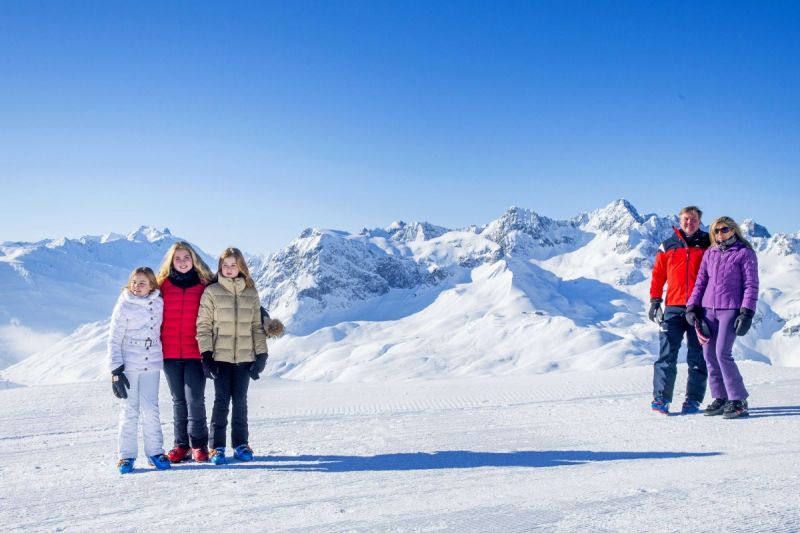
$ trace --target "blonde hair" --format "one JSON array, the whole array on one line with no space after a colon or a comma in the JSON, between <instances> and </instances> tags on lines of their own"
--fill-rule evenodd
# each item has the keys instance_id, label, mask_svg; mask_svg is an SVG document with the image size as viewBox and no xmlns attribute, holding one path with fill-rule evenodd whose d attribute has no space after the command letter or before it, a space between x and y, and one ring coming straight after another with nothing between
<instances>
[{"instance_id":1,"label":"blonde hair","mask_svg":"<svg viewBox=\"0 0 800 533\"><path fill-rule=\"evenodd\" d=\"M130 290L131 285L137 275L142 274L146 276L150 282L151 286L150 294L158 289L158 285L156 280L156 276L151 268L143 266L144 267L138 267L132 271L129 276L127 285L122 290Z\"/></svg>"},{"instance_id":2,"label":"blonde hair","mask_svg":"<svg viewBox=\"0 0 800 533\"><path fill-rule=\"evenodd\" d=\"M176 241L171 246L166 253L156 276L159 288L169 276L172 270L174 255L179 250L187 251L191 256L193 267L197 272L202 284L207 285L212 281L213 275L210 269L188 242L182 241Z\"/></svg>"},{"instance_id":3,"label":"blonde hair","mask_svg":"<svg viewBox=\"0 0 800 533\"><path fill-rule=\"evenodd\" d=\"M744 238L741 228L731 217L725 216L721 216L714 220L709 227L709 236L712 247L716 245L721 241L717 241L716 234L716 229L718 225L726 226L732 229L737 239L746 246L752 249L752 245Z\"/></svg>"},{"instance_id":4,"label":"blonde hair","mask_svg":"<svg viewBox=\"0 0 800 533\"><path fill-rule=\"evenodd\" d=\"M255 283L251 275L243 254L238 248L232 247L227 247L221 254L219 258L217 274L214 278L214 281L218 281L221 272L223 261L229 257L233 257L236 259L236 263L239 270L239 276L244 278L246 287L250 287L255 288Z\"/></svg>"}]
</instances>

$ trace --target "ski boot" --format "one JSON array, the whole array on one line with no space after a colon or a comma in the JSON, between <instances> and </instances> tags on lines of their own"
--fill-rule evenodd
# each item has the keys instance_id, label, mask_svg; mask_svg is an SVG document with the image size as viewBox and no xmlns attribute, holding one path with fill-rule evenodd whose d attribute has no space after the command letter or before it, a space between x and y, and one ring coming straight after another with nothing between
<instances>
[{"instance_id":1,"label":"ski boot","mask_svg":"<svg viewBox=\"0 0 800 533\"><path fill-rule=\"evenodd\" d=\"M234 457L239 460L245 462L250 462L253 458L253 451L248 444L243 444L234 448Z\"/></svg>"},{"instance_id":2,"label":"ski boot","mask_svg":"<svg viewBox=\"0 0 800 533\"><path fill-rule=\"evenodd\" d=\"M117 466L120 474L127 474L132 472L134 468L134 464L135 460L134 458L123 458L118 461Z\"/></svg>"},{"instance_id":3,"label":"ski boot","mask_svg":"<svg viewBox=\"0 0 800 533\"><path fill-rule=\"evenodd\" d=\"M685 415L690 414L696 414L700 412L700 401L686 399L682 404L681 413Z\"/></svg>"},{"instance_id":4,"label":"ski boot","mask_svg":"<svg viewBox=\"0 0 800 533\"><path fill-rule=\"evenodd\" d=\"M217 465L222 465L226 464L225 449L224 447L214 448L211 452L210 459L212 464Z\"/></svg>"},{"instance_id":5,"label":"ski boot","mask_svg":"<svg viewBox=\"0 0 800 533\"><path fill-rule=\"evenodd\" d=\"M165 470L171 468L171 463L168 457L164 454L156 454L148 457L148 463L153 466L158 470Z\"/></svg>"},{"instance_id":6,"label":"ski boot","mask_svg":"<svg viewBox=\"0 0 800 533\"><path fill-rule=\"evenodd\" d=\"M199 447L192 448L192 457L195 462L209 462L209 451L207 446L201 446Z\"/></svg>"},{"instance_id":7,"label":"ski boot","mask_svg":"<svg viewBox=\"0 0 800 533\"><path fill-rule=\"evenodd\" d=\"M723 418L728 419L732 419L749 416L748 405L746 400L734 400L728 402L725 406L723 413Z\"/></svg>"},{"instance_id":8,"label":"ski boot","mask_svg":"<svg viewBox=\"0 0 800 533\"><path fill-rule=\"evenodd\" d=\"M669 415L669 410L670 402L666 400L660 395L653 400L651 404L651 408L653 411L658 412L665 415Z\"/></svg>"},{"instance_id":9,"label":"ski boot","mask_svg":"<svg viewBox=\"0 0 800 533\"><path fill-rule=\"evenodd\" d=\"M711 403L707 405L704 411L704 416L715 416L723 414L724 409L727 403L726 399L717 398Z\"/></svg>"}]
</instances>

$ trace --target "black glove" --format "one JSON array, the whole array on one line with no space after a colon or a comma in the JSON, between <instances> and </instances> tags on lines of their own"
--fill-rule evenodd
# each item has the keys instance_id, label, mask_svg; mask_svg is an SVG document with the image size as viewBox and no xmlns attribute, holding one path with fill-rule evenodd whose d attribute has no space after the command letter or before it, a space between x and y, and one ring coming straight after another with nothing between
<instances>
[{"instance_id":1,"label":"black glove","mask_svg":"<svg viewBox=\"0 0 800 533\"><path fill-rule=\"evenodd\" d=\"M648 315L649 319L659 325L663 320L663 312L661 308L662 299L651 299L651 306L649 310Z\"/></svg>"},{"instance_id":2,"label":"black glove","mask_svg":"<svg viewBox=\"0 0 800 533\"><path fill-rule=\"evenodd\" d=\"M265 354L257 354L255 361L250 364L249 371L250 375L253 380L258 380L260 374L265 368L268 358L268 354L264 353Z\"/></svg>"},{"instance_id":3,"label":"black glove","mask_svg":"<svg viewBox=\"0 0 800 533\"><path fill-rule=\"evenodd\" d=\"M685 317L690 326L694 327L696 322L701 319L703 314L700 306L689 305L686 309Z\"/></svg>"},{"instance_id":4,"label":"black glove","mask_svg":"<svg viewBox=\"0 0 800 533\"><path fill-rule=\"evenodd\" d=\"M755 312L747 308L742 307L740 310L740 313L735 320L734 325L735 331L737 336L744 336L749 330L752 324L753 319Z\"/></svg>"},{"instance_id":5,"label":"black glove","mask_svg":"<svg viewBox=\"0 0 800 533\"><path fill-rule=\"evenodd\" d=\"M124 399L128 397L126 389L130 389L130 384L124 373L124 365L122 365L112 371L112 389L113 393L117 398Z\"/></svg>"},{"instance_id":6,"label":"black glove","mask_svg":"<svg viewBox=\"0 0 800 533\"><path fill-rule=\"evenodd\" d=\"M214 380L217 379L219 373L217 363L213 360L213 351L207 351L202 353L202 361L203 371L206 378Z\"/></svg>"}]
</instances>

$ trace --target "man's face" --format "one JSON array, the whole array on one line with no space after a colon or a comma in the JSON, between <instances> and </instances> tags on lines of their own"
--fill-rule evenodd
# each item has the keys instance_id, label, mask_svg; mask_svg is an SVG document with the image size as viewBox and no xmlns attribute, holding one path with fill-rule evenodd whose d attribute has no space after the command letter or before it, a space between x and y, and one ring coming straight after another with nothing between
<instances>
[{"instance_id":1,"label":"man's face","mask_svg":"<svg viewBox=\"0 0 800 533\"><path fill-rule=\"evenodd\" d=\"M689 236L693 235L699 229L700 225L700 219L695 211L687 211L680 215L680 225L682 230Z\"/></svg>"}]
</instances>

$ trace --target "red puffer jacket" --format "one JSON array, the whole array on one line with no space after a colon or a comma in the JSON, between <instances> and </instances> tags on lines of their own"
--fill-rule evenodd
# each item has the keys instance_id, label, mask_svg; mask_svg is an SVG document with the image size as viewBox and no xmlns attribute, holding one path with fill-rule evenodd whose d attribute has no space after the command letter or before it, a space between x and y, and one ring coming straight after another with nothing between
<instances>
[{"instance_id":1,"label":"red puffer jacket","mask_svg":"<svg viewBox=\"0 0 800 533\"><path fill-rule=\"evenodd\" d=\"M176 286L167 278L160 287L164 303L164 309L161 336L164 359L200 359L201 356L196 338L196 324L200 300L206 287L201 283L184 289Z\"/></svg>"},{"instance_id":2,"label":"red puffer jacket","mask_svg":"<svg viewBox=\"0 0 800 533\"><path fill-rule=\"evenodd\" d=\"M688 238L678 229L674 227L674 234L662 243L656 255L652 276L650 291L651 302L661 302L665 282L667 286L666 306L686 306L693 289L704 254L710 243L708 233L700 230Z\"/></svg>"}]
</instances>

